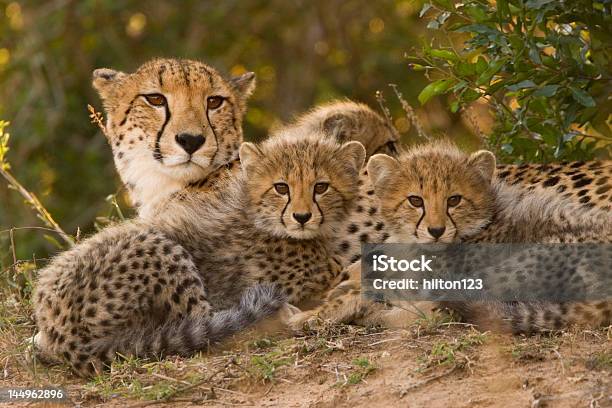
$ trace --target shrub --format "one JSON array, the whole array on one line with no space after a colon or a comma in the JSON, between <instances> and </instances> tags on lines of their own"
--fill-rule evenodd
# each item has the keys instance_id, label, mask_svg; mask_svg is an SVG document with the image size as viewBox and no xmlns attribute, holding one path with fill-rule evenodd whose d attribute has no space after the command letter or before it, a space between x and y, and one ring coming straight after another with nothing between
<instances>
[{"instance_id":1,"label":"shrub","mask_svg":"<svg viewBox=\"0 0 612 408\"><path fill-rule=\"evenodd\" d=\"M435 95L448 94L449 110L456 112L477 101L487 101L495 118L495 127L486 138L490 148L503 160L525 161L580 160L596 157L610 157L612 134L609 123L612 103L609 98L612 79L609 71L611 30L610 2L581 0L567 1L545 0L467 0L461 3L448 0L436 0L424 4L419 16L429 18L428 28L435 31L434 40L424 44L413 60L412 69L424 71L431 82L419 93L419 100L423 105Z\"/></svg>"}]
</instances>

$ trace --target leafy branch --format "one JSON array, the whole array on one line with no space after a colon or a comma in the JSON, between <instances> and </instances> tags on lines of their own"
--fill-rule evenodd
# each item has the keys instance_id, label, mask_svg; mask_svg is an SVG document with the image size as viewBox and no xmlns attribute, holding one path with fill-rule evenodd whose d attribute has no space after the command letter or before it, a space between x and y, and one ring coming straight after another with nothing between
<instances>
[{"instance_id":1,"label":"leafy branch","mask_svg":"<svg viewBox=\"0 0 612 408\"><path fill-rule=\"evenodd\" d=\"M459 3L446 0L434 0L424 4L419 16L430 19L427 27L439 33L431 43L424 43L417 55L409 56L413 71L423 71L430 82L419 94L419 102L424 105L435 96L448 94L449 109L453 112L465 111L470 104L480 100L489 105L495 118L495 127L487 137L488 143L502 159L521 161L548 161L552 159L578 160L609 156L612 149L612 131L609 120L612 110L612 103L608 97L612 88L612 79L609 74L611 32L605 29L612 23L609 2L582 0L563 2L548 0L499 0L493 3L479 0L469 0Z\"/></svg>"}]
</instances>

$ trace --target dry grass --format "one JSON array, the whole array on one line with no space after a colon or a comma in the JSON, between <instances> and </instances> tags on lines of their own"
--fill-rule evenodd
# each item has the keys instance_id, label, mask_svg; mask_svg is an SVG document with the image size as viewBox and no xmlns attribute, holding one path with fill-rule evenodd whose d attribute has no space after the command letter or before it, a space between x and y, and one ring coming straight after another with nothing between
<instances>
[{"instance_id":1,"label":"dry grass","mask_svg":"<svg viewBox=\"0 0 612 408\"><path fill-rule=\"evenodd\" d=\"M115 362L108 374L87 382L73 377L65 366L46 366L29 357L27 340L35 332L27 293L18 287L4 285L0 291L0 386L61 386L68 390L72 402L88 406L142 406L186 403L209 406L258 405L271 398L289 403L286 390L297 389L303 396L290 394L299 401L306 401L315 395L357 396L364 401L370 398L369 388L387 390L396 402L434 387L467 387L467 379L474 382L501 363L485 359L491 347L498 348L499 336L478 332L473 327L438 318L421 321L410 330L399 331L347 326L332 326L298 337L253 337L248 340L237 340L231 346L198 355L188 359L176 358L155 361L130 358ZM527 338L503 338L501 349L492 356L515 371L528 373L536 368L549 377L545 382L578 381L579 388L593 390L589 395L571 393L562 398L594 399L594 406L604 406L598 395L609 386L609 381L595 380L612 372L612 355L609 348L612 329L595 331L566 332L551 336ZM541 403L563 396L545 388L530 396L531 400ZM578 367L583 374L579 380L571 379ZM523 387L530 387L530 379L526 379Z\"/></svg>"}]
</instances>

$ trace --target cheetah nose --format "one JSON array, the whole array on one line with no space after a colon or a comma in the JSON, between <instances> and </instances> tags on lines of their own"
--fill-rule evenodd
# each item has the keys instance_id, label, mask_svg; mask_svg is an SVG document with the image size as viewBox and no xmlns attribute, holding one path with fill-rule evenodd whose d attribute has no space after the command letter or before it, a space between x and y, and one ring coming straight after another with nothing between
<instances>
[{"instance_id":1,"label":"cheetah nose","mask_svg":"<svg viewBox=\"0 0 612 408\"><path fill-rule=\"evenodd\" d=\"M175 140L188 154L192 154L200 148L205 142L205 137L202 135L194 135L186 133L183 133L176 135Z\"/></svg>"},{"instance_id":2,"label":"cheetah nose","mask_svg":"<svg viewBox=\"0 0 612 408\"><path fill-rule=\"evenodd\" d=\"M444 233L445 232L445 228L444 226L442 227L428 227L427 229L431 236L432 236L437 239L441 237Z\"/></svg>"},{"instance_id":3,"label":"cheetah nose","mask_svg":"<svg viewBox=\"0 0 612 408\"><path fill-rule=\"evenodd\" d=\"M293 218L297 221L302 225L304 225L312 216L312 214L310 213L293 213Z\"/></svg>"}]
</instances>

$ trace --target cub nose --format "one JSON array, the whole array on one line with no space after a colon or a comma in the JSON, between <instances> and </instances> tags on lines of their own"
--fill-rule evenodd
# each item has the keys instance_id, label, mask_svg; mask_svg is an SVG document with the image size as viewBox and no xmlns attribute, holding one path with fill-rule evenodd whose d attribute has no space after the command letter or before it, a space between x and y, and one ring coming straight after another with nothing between
<instances>
[{"instance_id":1,"label":"cub nose","mask_svg":"<svg viewBox=\"0 0 612 408\"><path fill-rule=\"evenodd\" d=\"M205 137L202 135L194 135L186 133L183 133L176 135L175 140L188 154L192 154L200 148L205 142Z\"/></svg>"},{"instance_id":2,"label":"cub nose","mask_svg":"<svg viewBox=\"0 0 612 408\"><path fill-rule=\"evenodd\" d=\"M432 236L437 239L441 237L444 233L445 231L445 227L428 227L427 229L431 236Z\"/></svg>"},{"instance_id":3,"label":"cub nose","mask_svg":"<svg viewBox=\"0 0 612 408\"><path fill-rule=\"evenodd\" d=\"M297 221L302 225L303 225L311 218L312 214L310 213L293 213L293 218Z\"/></svg>"}]
</instances>

